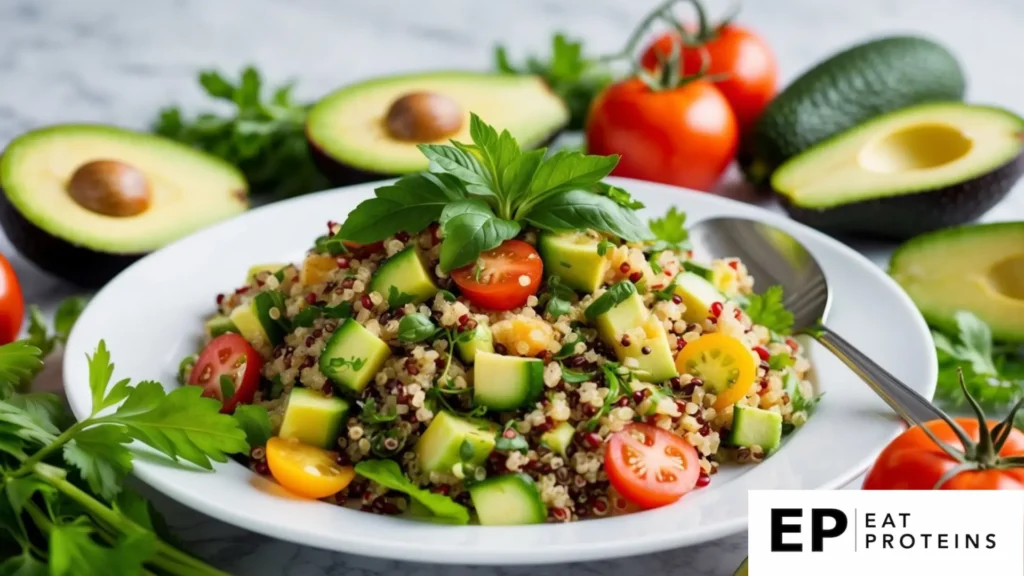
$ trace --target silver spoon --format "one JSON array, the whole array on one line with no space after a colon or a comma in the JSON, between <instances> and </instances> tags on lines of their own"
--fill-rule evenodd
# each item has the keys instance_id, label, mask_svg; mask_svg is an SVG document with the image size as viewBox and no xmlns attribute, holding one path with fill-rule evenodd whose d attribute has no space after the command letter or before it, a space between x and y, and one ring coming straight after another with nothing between
<instances>
[{"instance_id":1,"label":"silver spoon","mask_svg":"<svg viewBox=\"0 0 1024 576\"><path fill-rule=\"evenodd\" d=\"M840 336L824 325L830 306L830 292L825 275L809 251L797 240L782 230L755 220L727 217L720 217L702 221L689 228L696 259L707 261L716 258L736 257L742 261L760 286L782 285L785 307L794 314L794 332L808 334L832 352L862 379L910 425L941 418L942 413L925 398L907 386Z\"/></svg>"}]
</instances>

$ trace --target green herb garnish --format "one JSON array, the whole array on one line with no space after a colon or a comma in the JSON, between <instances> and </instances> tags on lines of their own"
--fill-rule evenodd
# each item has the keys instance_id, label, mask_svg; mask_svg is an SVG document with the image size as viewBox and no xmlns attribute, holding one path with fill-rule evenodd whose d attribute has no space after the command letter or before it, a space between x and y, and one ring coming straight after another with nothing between
<instances>
[{"instance_id":1,"label":"green herb garnish","mask_svg":"<svg viewBox=\"0 0 1024 576\"><path fill-rule=\"evenodd\" d=\"M385 412L380 411L374 398L369 398L362 406L362 410L360 414L360 420L367 424L372 425L390 422L395 420L398 416L397 411L393 405Z\"/></svg>"},{"instance_id":2,"label":"green herb garnish","mask_svg":"<svg viewBox=\"0 0 1024 576\"><path fill-rule=\"evenodd\" d=\"M407 495L430 511L434 516L450 519L459 524L467 524L469 520L469 513L467 509L450 498L446 496L421 489L404 476L398 464L391 460L363 460L356 464L355 470L357 474L381 486Z\"/></svg>"},{"instance_id":3,"label":"green herb garnish","mask_svg":"<svg viewBox=\"0 0 1024 576\"><path fill-rule=\"evenodd\" d=\"M659 251L668 250L683 251L690 250L692 246L689 240L689 232L685 227L686 213L678 211L673 205L663 217L649 221L650 228L657 240L650 250Z\"/></svg>"},{"instance_id":4,"label":"green herb garnish","mask_svg":"<svg viewBox=\"0 0 1024 576\"><path fill-rule=\"evenodd\" d=\"M589 322L594 320L617 305L623 302L636 293L636 289L633 283L627 280L622 280L612 286L590 304L583 313Z\"/></svg>"},{"instance_id":5,"label":"green herb garnish","mask_svg":"<svg viewBox=\"0 0 1024 576\"><path fill-rule=\"evenodd\" d=\"M345 301L335 306L323 308L323 314L326 318L335 319L346 319L351 317L353 306L351 302Z\"/></svg>"},{"instance_id":6,"label":"green herb garnish","mask_svg":"<svg viewBox=\"0 0 1024 576\"><path fill-rule=\"evenodd\" d=\"M989 326L972 313L959 310L954 316L957 328L956 332L948 335L934 330L932 335L938 355L939 369L936 396L946 404L955 407L962 405L966 398L960 388L958 369L962 370L964 381L970 395L983 405L991 407L1009 406L1020 398L1024 389L1024 358L1019 351L1008 348L997 352Z\"/></svg>"},{"instance_id":7,"label":"green herb garnish","mask_svg":"<svg viewBox=\"0 0 1024 576\"><path fill-rule=\"evenodd\" d=\"M607 240L601 240L597 246L597 252L599 256L605 256L609 250L613 250L617 247L615 244Z\"/></svg>"},{"instance_id":8,"label":"green herb garnish","mask_svg":"<svg viewBox=\"0 0 1024 576\"><path fill-rule=\"evenodd\" d=\"M424 144L419 148L430 160L431 171L407 176L392 185L376 189L374 198L363 202L351 213L339 232L341 238L360 243L370 243L382 240L400 231L412 234L420 232L433 222L439 222L444 238L441 245L440 266L445 272L474 263L481 254L518 235L524 224L556 232L591 229L631 241L643 241L651 238L650 232L632 211L608 196L592 191L617 164L619 157L586 155L579 152L560 151L545 160L546 149L523 151L507 130L500 133L473 114L470 125L471 145L453 141L450 145Z\"/></svg>"},{"instance_id":9,"label":"green herb garnish","mask_svg":"<svg viewBox=\"0 0 1024 576\"><path fill-rule=\"evenodd\" d=\"M539 301L544 307L545 313L556 319L561 316L569 315L572 304L578 300L576 293L570 288L562 283L558 276L550 276L547 282L546 288Z\"/></svg>"},{"instance_id":10,"label":"green herb garnish","mask_svg":"<svg viewBox=\"0 0 1024 576\"><path fill-rule=\"evenodd\" d=\"M560 367L562 380L568 383L572 383L576 384L585 382L593 379L594 373L578 371L573 370L562 365Z\"/></svg>"},{"instance_id":11,"label":"green herb garnish","mask_svg":"<svg viewBox=\"0 0 1024 576\"><path fill-rule=\"evenodd\" d=\"M232 415L240 428L245 432L247 444L251 447L264 446L272 435L272 429L267 410L264 406L250 404L237 404Z\"/></svg>"},{"instance_id":12,"label":"green herb garnish","mask_svg":"<svg viewBox=\"0 0 1024 576\"><path fill-rule=\"evenodd\" d=\"M795 362L794 358L788 353L772 354L769 359L769 364L770 370L782 370L793 365Z\"/></svg>"},{"instance_id":13,"label":"green herb garnish","mask_svg":"<svg viewBox=\"0 0 1024 576\"><path fill-rule=\"evenodd\" d=\"M407 293L400 291L393 285L389 287L389 291L387 297L388 308L391 310L397 310L412 302L415 298L415 297Z\"/></svg>"},{"instance_id":14,"label":"green herb garnish","mask_svg":"<svg viewBox=\"0 0 1024 576\"><path fill-rule=\"evenodd\" d=\"M524 454L528 452L529 446L527 440L514 428L515 420L509 420L502 429L497 432L495 439L495 450L502 452L508 452L517 451Z\"/></svg>"},{"instance_id":15,"label":"green herb garnish","mask_svg":"<svg viewBox=\"0 0 1024 576\"><path fill-rule=\"evenodd\" d=\"M225 374L222 374L219 379L219 384L221 395L221 399L225 402L234 396L235 392L235 384L231 377Z\"/></svg>"},{"instance_id":16,"label":"green herb garnish","mask_svg":"<svg viewBox=\"0 0 1024 576\"><path fill-rule=\"evenodd\" d=\"M713 281L713 272L710 268L692 261L686 260L681 264L684 270L695 274L709 281Z\"/></svg>"},{"instance_id":17,"label":"green herb garnish","mask_svg":"<svg viewBox=\"0 0 1024 576\"><path fill-rule=\"evenodd\" d=\"M414 313L403 316L399 323L398 338L405 342L415 343L424 341L434 336L437 332L438 328L431 319L424 315L419 313Z\"/></svg>"},{"instance_id":18,"label":"green herb garnish","mask_svg":"<svg viewBox=\"0 0 1024 576\"><path fill-rule=\"evenodd\" d=\"M787 334L791 332L794 319L793 314L786 309L783 303L783 289L781 285L775 285L770 287L762 294L751 295L745 310L754 324L762 325L774 332L780 334Z\"/></svg>"}]
</instances>

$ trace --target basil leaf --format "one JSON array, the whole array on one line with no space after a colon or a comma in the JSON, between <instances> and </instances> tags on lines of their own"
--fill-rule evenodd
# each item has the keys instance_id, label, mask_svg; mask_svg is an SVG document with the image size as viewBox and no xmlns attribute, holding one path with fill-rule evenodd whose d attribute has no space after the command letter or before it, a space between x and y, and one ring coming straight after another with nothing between
<instances>
[{"instance_id":1,"label":"basil leaf","mask_svg":"<svg viewBox=\"0 0 1024 576\"><path fill-rule=\"evenodd\" d=\"M397 287L393 285L389 286L389 291L387 297L388 306L390 310L396 310L403 307L407 304L413 301L415 297L407 293L399 291Z\"/></svg>"},{"instance_id":2,"label":"basil leaf","mask_svg":"<svg viewBox=\"0 0 1024 576\"><path fill-rule=\"evenodd\" d=\"M613 250L616 248L615 244L607 240L603 240L598 243L597 250L598 255L602 256L606 255L609 250Z\"/></svg>"},{"instance_id":3,"label":"basil leaf","mask_svg":"<svg viewBox=\"0 0 1024 576\"><path fill-rule=\"evenodd\" d=\"M440 258L440 267L446 272L469 264L476 260L482 252L495 248L506 240L513 238L520 232L521 227L518 222L498 218L491 213L467 212L458 215L447 221L444 230L445 237L441 247Z\"/></svg>"},{"instance_id":4,"label":"basil leaf","mask_svg":"<svg viewBox=\"0 0 1024 576\"><path fill-rule=\"evenodd\" d=\"M466 508L448 497L419 488L405 477L397 463L391 460L363 460L356 464L355 470L357 474L383 487L406 494L413 500L424 506L435 516L452 519L460 524L466 524L469 520L469 513Z\"/></svg>"},{"instance_id":5,"label":"basil leaf","mask_svg":"<svg viewBox=\"0 0 1024 576\"><path fill-rule=\"evenodd\" d=\"M531 183L547 152L547 148L540 148L523 153L504 169L501 180L502 188L506 191L509 201L514 205L529 195Z\"/></svg>"},{"instance_id":6,"label":"basil leaf","mask_svg":"<svg viewBox=\"0 0 1024 576\"><path fill-rule=\"evenodd\" d=\"M482 200L478 199L465 199L447 205L442 212L439 220L439 224L443 229L449 220L462 214L470 213L488 215L493 217L494 213L490 206Z\"/></svg>"},{"instance_id":7,"label":"basil leaf","mask_svg":"<svg viewBox=\"0 0 1024 576\"><path fill-rule=\"evenodd\" d=\"M352 316L352 302L343 302L335 306L323 308L323 312L325 317L333 319L346 319Z\"/></svg>"},{"instance_id":8,"label":"basil leaf","mask_svg":"<svg viewBox=\"0 0 1024 576\"><path fill-rule=\"evenodd\" d=\"M536 227L556 232L590 229L611 234L628 241L641 241L650 239L651 233L633 212L620 206L608 198L581 190L573 190L551 197L532 208L525 219Z\"/></svg>"},{"instance_id":9,"label":"basil leaf","mask_svg":"<svg viewBox=\"0 0 1024 576\"><path fill-rule=\"evenodd\" d=\"M556 296L552 296L545 308L545 313L556 319L561 316L565 316L569 314L571 310L571 304L570 302Z\"/></svg>"},{"instance_id":10,"label":"basil leaf","mask_svg":"<svg viewBox=\"0 0 1024 576\"><path fill-rule=\"evenodd\" d=\"M568 383L582 383L592 379L594 375L593 373L575 371L564 366L561 366L562 379Z\"/></svg>"},{"instance_id":11,"label":"basil leaf","mask_svg":"<svg viewBox=\"0 0 1024 576\"><path fill-rule=\"evenodd\" d=\"M596 184L611 173L619 161L619 155L602 156L594 155L586 155L578 151L561 150L543 162L538 169L531 184L529 198L531 205L535 205L540 202L559 193L575 189L588 188Z\"/></svg>"},{"instance_id":12,"label":"basil leaf","mask_svg":"<svg viewBox=\"0 0 1024 576\"><path fill-rule=\"evenodd\" d=\"M487 168L491 175L491 180L495 186L495 191L500 201L504 204L509 196L508 191L504 189L502 179L505 169L520 157L522 153L519 145L507 130L503 130L499 135L495 128L485 123L475 114L471 114L470 133L473 141L479 150L483 165Z\"/></svg>"},{"instance_id":13,"label":"basil leaf","mask_svg":"<svg viewBox=\"0 0 1024 576\"><path fill-rule=\"evenodd\" d=\"M641 202L633 199L629 192L625 189L602 182L598 182L593 188L594 192L611 199L621 206L628 209L637 210L644 208L646 206Z\"/></svg>"},{"instance_id":14,"label":"basil leaf","mask_svg":"<svg viewBox=\"0 0 1024 576\"><path fill-rule=\"evenodd\" d=\"M488 187L492 187L491 176L472 153L465 151L454 146L431 144L422 144L418 146L422 153L434 164L433 168L440 168L445 173L452 175L466 183ZM439 172L432 168L431 172Z\"/></svg>"},{"instance_id":15,"label":"basil leaf","mask_svg":"<svg viewBox=\"0 0 1024 576\"><path fill-rule=\"evenodd\" d=\"M437 221L444 207L449 203L465 197L459 193L460 187L456 178L447 174L433 174L421 173L406 176L393 184L375 190L376 198L363 201L350 214L337 234L339 238L363 244L380 241L400 231L412 234L419 233L430 224Z\"/></svg>"},{"instance_id":16,"label":"basil leaf","mask_svg":"<svg viewBox=\"0 0 1024 576\"><path fill-rule=\"evenodd\" d=\"M412 313L402 317L399 324L398 336L401 341L413 343L424 341L436 333L438 327L426 316L419 313Z\"/></svg>"},{"instance_id":17,"label":"basil leaf","mask_svg":"<svg viewBox=\"0 0 1024 576\"><path fill-rule=\"evenodd\" d=\"M360 415L360 420L369 425L385 423L393 421L398 417L397 410L393 407L385 413L378 409L376 400L371 396L363 405Z\"/></svg>"},{"instance_id":18,"label":"basil leaf","mask_svg":"<svg viewBox=\"0 0 1024 576\"><path fill-rule=\"evenodd\" d=\"M237 404L232 416L246 435L246 440L250 447L264 446L272 435L272 429L267 409L263 406L250 404Z\"/></svg>"},{"instance_id":19,"label":"basil leaf","mask_svg":"<svg viewBox=\"0 0 1024 576\"><path fill-rule=\"evenodd\" d=\"M632 282L626 280L622 280L611 287L588 306L584 313L585 317L590 321L605 313L617 305L623 302L631 296L636 293L636 289Z\"/></svg>"}]
</instances>

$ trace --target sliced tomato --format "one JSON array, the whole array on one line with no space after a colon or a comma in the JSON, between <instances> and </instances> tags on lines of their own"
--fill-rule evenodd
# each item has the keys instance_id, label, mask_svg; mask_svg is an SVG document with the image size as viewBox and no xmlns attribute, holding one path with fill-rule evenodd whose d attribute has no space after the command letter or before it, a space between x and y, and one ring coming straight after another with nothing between
<instances>
[{"instance_id":1,"label":"sliced tomato","mask_svg":"<svg viewBox=\"0 0 1024 576\"><path fill-rule=\"evenodd\" d=\"M481 308L496 310L508 310L524 305L529 297L538 291L543 274L543 263L536 249L528 243L518 240L507 240L496 248L482 253L475 263L453 271L451 275L462 293L475 305Z\"/></svg>"},{"instance_id":2,"label":"sliced tomato","mask_svg":"<svg viewBox=\"0 0 1024 576\"><path fill-rule=\"evenodd\" d=\"M713 392L716 396L715 409L721 410L736 403L749 393L754 382L757 368L751 350L742 342L735 338L722 333L708 333L689 343L680 351L676 358L676 366L679 371L701 378L705 384L705 389Z\"/></svg>"},{"instance_id":3,"label":"sliced tomato","mask_svg":"<svg viewBox=\"0 0 1024 576\"><path fill-rule=\"evenodd\" d=\"M10 263L4 256L0 253L0 346L16 340L20 332L24 316L24 305L23 294L18 280Z\"/></svg>"},{"instance_id":4,"label":"sliced tomato","mask_svg":"<svg viewBox=\"0 0 1024 576\"><path fill-rule=\"evenodd\" d=\"M298 495L314 499L326 498L339 492L351 482L355 475L353 467L339 465L329 452L321 448L303 444L293 439L285 439L273 436L266 445L266 454L267 464L274 479L286 489Z\"/></svg>"},{"instance_id":5,"label":"sliced tomato","mask_svg":"<svg viewBox=\"0 0 1024 576\"><path fill-rule=\"evenodd\" d=\"M611 435L607 443L604 461L606 473L613 488L625 499L645 509L655 508L673 503L695 487L701 469L697 452L685 439L671 432L646 424L634 423Z\"/></svg>"},{"instance_id":6,"label":"sliced tomato","mask_svg":"<svg viewBox=\"0 0 1024 576\"><path fill-rule=\"evenodd\" d=\"M188 384L204 387L203 396L220 400L223 405L221 413L233 413L236 405L240 403L247 404L252 402L260 380L260 373L263 361L258 352L240 335L233 333L227 333L213 339L201 352L190 375Z\"/></svg>"}]
</instances>

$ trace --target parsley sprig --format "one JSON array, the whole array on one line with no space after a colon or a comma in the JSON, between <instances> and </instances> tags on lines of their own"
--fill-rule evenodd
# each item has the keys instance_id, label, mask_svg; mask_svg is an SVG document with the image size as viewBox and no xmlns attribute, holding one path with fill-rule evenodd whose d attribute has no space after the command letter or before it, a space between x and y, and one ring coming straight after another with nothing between
<instances>
[{"instance_id":1,"label":"parsley sprig","mask_svg":"<svg viewBox=\"0 0 1024 576\"><path fill-rule=\"evenodd\" d=\"M745 306L745 310L754 324L759 324L778 334L787 334L791 332L794 320L794 315L785 308L783 297L783 289L781 285L773 285L761 294L752 294Z\"/></svg>"},{"instance_id":2,"label":"parsley sprig","mask_svg":"<svg viewBox=\"0 0 1024 576\"><path fill-rule=\"evenodd\" d=\"M594 156L564 149L545 159L546 149L523 151L507 129L500 133L473 113L470 126L471 144L453 141L449 145L423 144L418 147L430 161L429 171L404 177L394 184L376 189L374 198L361 202L342 225L339 235L346 240L364 244L380 241L400 231L414 234L439 221L443 235L440 256L441 269L448 271L471 264L484 252L519 234L524 225L557 232L590 229L629 241L643 241L651 238L650 230L635 216L632 200L625 191L602 183L618 162L619 156Z\"/></svg>"},{"instance_id":3,"label":"parsley sprig","mask_svg":"<svg viewBox=\"0 0 1024 576\"><path fill-rule=\"evenodd\" d=\"M235 417L220 413L221 403L202 396L200 387L182 387L168 393L156 382L141 382L133 387L128 379L112 382L114 366L103 340L88 359L92 408L89 416L72 425L57 395L38 393L14 394L15 388L38 371L46 343L65 338L80 308L69 303L55 319L56 336L50 336L39 316L34 314L29 338L0 347L0 541L8 553L0 566L0 573L72 575L139 574L203 575L224 574L168 544L161 519L143 497L122 488L123 479L131 470L134 453L129 444L136 440L168 459L210 469L213 462L226 462L228 455L249 451L247 439L264 441L270 430L265 409L245 405Z\"/></svg>"},{"instance_id":4,"label":"parsley sprig","mask_svg":"<svg viewBox=\"0 0 1024 576\"><path fill-rule=\"evenodd\" d=\"M939 360L939 373L936 395L939 400L952 407L962 406L966 398L961 389L958 370L962 370L965 385L971 396L984 406L993 407L1003 407L1011 405L1024 395L1024 352L1008 345L1002 349L995 344L989 326L975 315L967 311L960 311L955 314L957 328L955 333L948 334L936 331L932 333Z\"/></svg>"}]
</instances>

